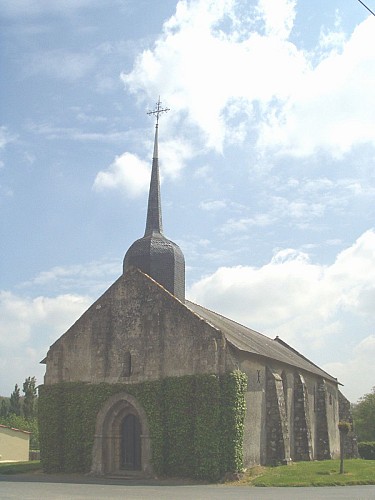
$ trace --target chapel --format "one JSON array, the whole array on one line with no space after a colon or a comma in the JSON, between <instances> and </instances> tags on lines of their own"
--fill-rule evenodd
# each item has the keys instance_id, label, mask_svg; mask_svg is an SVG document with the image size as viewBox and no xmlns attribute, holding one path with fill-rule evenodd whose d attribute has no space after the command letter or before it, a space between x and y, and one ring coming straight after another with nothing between
<instances>
[{"instance_id":1,"label":"chapel","mask_svg":"<svg viewBox=\"0 0 375 500\"><path fill-rule=\"evenodd\" d=\"M278 337L272 339L185 298L185 263L182 251L177 244L165 237L163 230L160 190L158 140L159 117L164 111L159 98L155 111L156 123L145 233L126 252L121 275L50 348L43 362L46 366L44 384L40 389L40 418L42 463L46 471L82 470L96 474L159 474L215 478L255 464L287 464L292 461L337 458L340 452L338 424L342 412L349 404L340 392L337 380Z\"/></svg>"}]
</instances>

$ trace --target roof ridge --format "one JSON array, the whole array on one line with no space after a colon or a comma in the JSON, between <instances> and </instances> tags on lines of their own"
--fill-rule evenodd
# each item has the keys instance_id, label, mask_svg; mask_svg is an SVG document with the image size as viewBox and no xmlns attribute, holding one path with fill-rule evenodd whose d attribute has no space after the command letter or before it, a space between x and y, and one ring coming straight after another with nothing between
<instances>
[{"instance_id":1,"label":"roof ridge","mask_svg":"<svg viewBox=\"0 0 375 500\"><path fill-rule=\"evenodd\" d=\"M184 302L189 302L194 305L203 309L215 315L225 319L233 323L251 331L261 336L266 338L266 339L274 341L275 339L264 334L245 325L214 311L194 302L187 300Z\"/></svg>"},{"instance_id":2,"label":"roof ridge","mask_svg":"<svg viewBox=\"0 0 375 500\"><path fill-rule=\"evenodd\" d=\"M338 379L329 374L319 366L312 361L308 358L292 347L277 335L273 340L279 343L293 352L317 368L336 380ZM339 381L338 384L342 385Z\"/></svg>"}]
</instances>

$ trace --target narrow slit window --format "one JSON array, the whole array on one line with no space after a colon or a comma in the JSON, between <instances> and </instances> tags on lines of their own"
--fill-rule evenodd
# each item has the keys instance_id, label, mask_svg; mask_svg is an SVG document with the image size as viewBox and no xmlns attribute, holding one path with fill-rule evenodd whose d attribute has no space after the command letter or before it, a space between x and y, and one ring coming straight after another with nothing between
<instances>
[{"instance_id":1,"label":"narrow slit window","mask_svg":"<svg viewBox=\"0 0 375 500\"><path fill-rule=\"evenodd\" d=\"M130 351L126 351L124 354L123 361L122 365L123 363L122 376L125 377L129 377L131 374L132 366L132 362L131 355Z\"/></svg>"}]
</instances>

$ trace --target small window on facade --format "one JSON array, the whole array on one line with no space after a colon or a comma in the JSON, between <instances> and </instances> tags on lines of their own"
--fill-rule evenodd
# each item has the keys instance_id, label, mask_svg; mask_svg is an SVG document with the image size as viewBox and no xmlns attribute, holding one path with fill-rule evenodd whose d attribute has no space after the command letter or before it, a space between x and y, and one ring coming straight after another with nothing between
<instances>
[{"instance_id":1,"label":"small window on facade","mask_svg":"<svg viewBox=\"0 0 375 500\"><path fill-rule=\"evenodd\" d=\"M332 405L332 396L333 395L329 394L329 404Z\"/></svg>"},{"instance_id":2,"label":"small window on facade","mask_svg":"<svg viewBox=\"0 0 375 500\"><path fill-rule=\"evenodd\" d=\"M131 374L131 353L128 351L124 353L123 361L122 366L123 364L122 376L125 377L129 377Z\"/></svg>"}]
</instances>

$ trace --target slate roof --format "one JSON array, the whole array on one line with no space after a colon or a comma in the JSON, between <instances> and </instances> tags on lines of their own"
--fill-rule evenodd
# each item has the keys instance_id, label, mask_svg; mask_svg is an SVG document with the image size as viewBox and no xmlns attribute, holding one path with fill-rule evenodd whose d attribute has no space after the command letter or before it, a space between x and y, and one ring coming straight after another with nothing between
<instances>
[{"instance_id":1,"label":"slate roof","mask_svg":"<svg viewBox=\"0 0 375 500\"><path fill-rule=\"evenodd\" d=\"M225 336L227 341L237 349L281 362L298 368L322 377L333 382L338 383L337 379L333 377L306 358L279 338L272 339L258 332L244 326L219 314L209 310L201 306L186 300L185 305L203 319L222 332Z\"/></svg>"}]
</instances>

